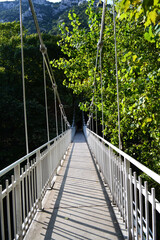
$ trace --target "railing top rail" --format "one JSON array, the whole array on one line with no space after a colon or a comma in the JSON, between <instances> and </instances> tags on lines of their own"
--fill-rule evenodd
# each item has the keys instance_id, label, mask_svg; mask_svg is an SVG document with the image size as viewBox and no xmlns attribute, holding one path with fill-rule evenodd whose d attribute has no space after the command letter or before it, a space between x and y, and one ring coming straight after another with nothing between
<instances>
[{"instance_id":1,"label":"railing top rail","mask_svg":"<svg viewBox=\"0 0 160 240\"><path fill-rule=\"evenodd\" d=\"M96 137L102 141L118 153L131 163L145 173L154 180L158 183L160 184L160 175L159 175L142 164L124 152L118 148L113 145L109 142L101 137L95 133L93 132L85 126L89 132L90 132Z\"/></svg>"},{"instance_id":2,"label":"railing top rail","mask_svg":"<svg viewBox=\"0 0 160 240\"><path fill-rule=\"evenodd\" d=\"M18 165L22 163L24 161L25 161L32 156L42 149L46 147L47 147L47 145L52 143L54 141L58 139L66 133L69 129L67 130L51 140L47 142L38 148L34 150L28 154L24 156L10 165L0 171L0 177L1 177L5 174L10 171Z\"/></svg>"}]
</instances>

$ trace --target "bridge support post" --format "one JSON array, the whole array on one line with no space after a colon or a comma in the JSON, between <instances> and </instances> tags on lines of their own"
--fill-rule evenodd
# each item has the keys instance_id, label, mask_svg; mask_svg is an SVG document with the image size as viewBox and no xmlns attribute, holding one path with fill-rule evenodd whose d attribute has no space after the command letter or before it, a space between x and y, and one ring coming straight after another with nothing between
<instances>
[{"instance_id":1,"label":"bridge support post","mask_svg":"<svg viewBox=\"0 0 160 240\"><path fill-rule=\"evenodd\" d=\"M17 233L19 237L19 240L22 240L22 208L21 193L20 176L20 165L17 165L14 169L15 180L17 184L16 185L15 190L15 194L16 202L15 200L16 208L16 221Z\"/></svg>"},{"instance_id":2,"label":"bridge support post","mask_svg":"<svg viewBox=\"0 0 160 240\"><path fill-rule=\"evenodd\" d=\"M132 240L131 225L131 202L130 191L130 187L129 178L128 178L130 166L130 162L125 159L124 158L125 172L125 181L126 193L125 197L126 195L126 216L127 230L127 234L128 234L127 238L128 240Z\"/></svg>"},{"instance_id":3,"label":"bridge support post","mask_svg":"<svg viewBox=\"0 0 160 240\"><path fill-rule=\"evenodd\" d=\"M42 184L42 169L40 155L40 151L38 151L36 158L37 156L37 193L38 203L38 207L41 211L42 209L42 202L41 198Z\"/></svg>"}]
</instances>

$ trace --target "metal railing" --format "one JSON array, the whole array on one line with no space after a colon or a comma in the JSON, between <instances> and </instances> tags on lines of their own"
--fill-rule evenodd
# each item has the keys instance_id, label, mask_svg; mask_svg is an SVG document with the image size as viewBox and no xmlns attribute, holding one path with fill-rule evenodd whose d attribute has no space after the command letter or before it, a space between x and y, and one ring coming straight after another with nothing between
<instances>
[{"instance_id":1,"label":"metal railing","mask_svg":"<svg viewBox=\"0 0 160 240\"><path fill-rule=\"evenodd\" d=\"M73 127L61 134L57 137L20 159L12 164L6 168L0 171L0 179L5 178L5 186L0 185L0 226L1 238L2 240L9 239L22 239L25 235L36 213L38 208L42 210L42 200L48 187L51 187L53 178L56 174L57 167L59 166L64 155L68 147L74 136L75 132L75 127Z\"/></svg>"},{"instance_id":2,"label":"metal railing","mask_svg":"<svg viewBox=\"0 0 160 240\"><path fill-rule=\"evenodd\" d=\"M151 194L148 190L148 182L146 181L142 184L142 179L139 175L137 179L137 175L136 170L133 174L131 166L139 172L144 173L151 178L158 184L160 184L160 176L140 163L99 136L84 126L83 129L85 137L99 167L99 169L102 173L105 181L108 185L111 192L112 198L113 203L116 204L125 223L127 230L128 235L128 239L135 239L158 240L156 228L158 221L156 224L156 218L160 218L160 203L156 200L155 195L155 190L153 187L151 190Z\"/></svg>"}]
</instances>

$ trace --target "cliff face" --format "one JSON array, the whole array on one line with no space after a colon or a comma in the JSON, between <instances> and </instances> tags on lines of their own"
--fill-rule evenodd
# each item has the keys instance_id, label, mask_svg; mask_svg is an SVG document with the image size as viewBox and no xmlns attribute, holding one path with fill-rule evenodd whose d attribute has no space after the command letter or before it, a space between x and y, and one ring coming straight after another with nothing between
<instances>
[{"instance_id":1,"label":"cliff face","mask_svg":"<svg viewBox=\"0 0 160 240\"><path fill-rule=\"evenodd\" d=\"M1 4L5 7L8 7L8 5L11 6L18 4L19 4L19 0L11 1L7 1L3 0L0 4ZM40 4L44 4L48 1L44 0L32 0L33 3ZM28 2L26 0L22 0L22 2Z\"/></svg>"},{"instance_id":2,"label":"cliff face","mask_svg":"<svg viewBox=\"0 0 160 240\"><path fill-rule=\"evenodd\" d=\"M82 2L86 2L86 0L62 0L61 2L55 3L50 2L45 0L32 0L34 5L35 11L37 15L38 20L40 24L41 28L42 31L46 31L50 30L51 26L53 20L57 20L62 13L74 6L81 4ZM19 0L14 1L8 2L9 1L0 2L0 22L6 22L19 21ZM33 21L31 13L28 2L27 0L22 0L22 17L24 26L28 29L30 33L35 32L31 26L31 22L33 25Z\"/></svg>"},{"instance_id":3,"label":"cliff face","mask_svg":"<svg viewBox=\"0 0 160 240\"><path fill-rule=\"evenodd\" d=\"M32 0L33 3L35 7L35 10L38 9L39 6L49 6L53 8L52 11L56 10L56 12L66 9L79 4L86 1L87 0L62 0L61 2L57 3L50 2L45 0ZM5 0L2 2L0 2L0 11L4 11L4 10L17 8L19 5L19 0L11 1L5 1ZM24 6L29 3L28 2L27 0L22 0L22 5L24 5ZM0 20L1 22L1 18Z\"/></svg>"}]
</instances>

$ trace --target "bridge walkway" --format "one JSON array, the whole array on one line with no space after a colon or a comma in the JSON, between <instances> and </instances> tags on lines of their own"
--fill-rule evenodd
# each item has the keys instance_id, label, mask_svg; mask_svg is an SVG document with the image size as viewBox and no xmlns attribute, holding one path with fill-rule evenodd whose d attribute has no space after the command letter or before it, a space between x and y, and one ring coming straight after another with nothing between
<instances>
[{"instance_id":1,"label":"bridge walkway","mask_svg":"<svg viewBox=\"0 0 160 240\"><path fill-rule=\"evenodd\" d=\"M70 148L59 172L53 188L48 190L43 202L43 210L38 212L35 217L25 238L25 240L57 239L55 240L64 239L103 239L114 240L123 239L123 237L107 194L103 183L92 158L83 134L79 131L75 136L73 143L70 146Z\"/></svg>"}]
</instances>

